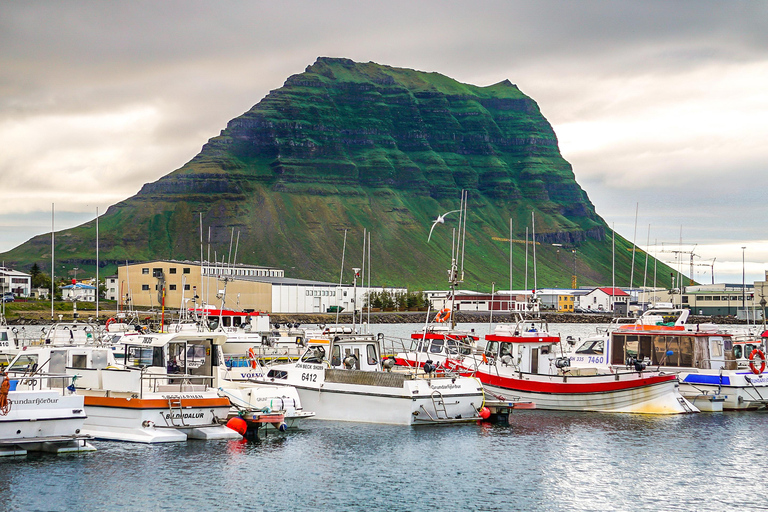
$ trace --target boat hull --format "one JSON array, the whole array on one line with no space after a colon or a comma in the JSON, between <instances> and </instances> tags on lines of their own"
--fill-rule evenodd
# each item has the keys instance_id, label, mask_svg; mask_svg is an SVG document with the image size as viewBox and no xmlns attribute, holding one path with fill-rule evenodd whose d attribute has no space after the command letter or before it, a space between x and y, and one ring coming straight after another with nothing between
<instances>
[{"instance_id":1,"label":"boat hull","mask_svg":"<svg viewBox=\"0 0 768 512\"><path fill-rule=\"evenodd\" d=\"M754 410L768 406L768 373L757 374L741 371L725 370L721 372L709 371L701 371L693 373L679 373L680 393L694 403L710 400L722 400L722 410Z\"/></svg>"},{"instance_id":2,"label":"boat hull","mask_svg":"<svg viewBox=\"0 0 768 512\"><path fill-rule=\"evenodd\" d=\"M211 392L180 395L180 406L170 405L168 396L146 396L142 399L98 396L85 396L85 405L88 416L82 431L99 439L148 443L179 442L195 439L209 440L218 439L240 439L240 435L219 423L227 417L230 406L229 401Z\"/></svg>"},{"instance_id":3,"label":"boat hull","mask_svg":"<svg viewBox=\"0 0 768 512\"><path fill-rule=\"evenodd\" d=\"M510 395L534 402L537 409L552 410L655 414L675 414L699 412L693 405L681 396L675 375L629 373L586 376L569 376L529 374L514 372L491 374L486 371L477 371L476 376L490 394L510 398Z\"/></svg>"},{"instance_id":4,"label":"boat hull","mask_svg":"<svg viewBox=\"0 0 768 512\"><path fill-rule=\"evenodd\" d=\"M8 398L11 407L7 414L0 416L0 456L22 455L29 451L42 451L58 453L95 451L94 447L87 443L83 431L86 415L82 397L75 395L63 395L56 391L37 390L39 391L9 391Z\"/></svg>"},{"instance_id":5,"label":"boat hull","mask_svg":"<svg viewBox=\"0 0 768 512\"><path fill-rule=\"evenodd\" d=\"M284 416L284 422L288 429L300 427L303 420L315 417L314 412L305 411L298 393L292 386L278 386L249 382L227 381L222 380L219 390L219 395L228 398L232 404L228 417L240 416L240 409L273 412L282 412ZM271 427L275 426L271 423L267 423Z\"/></svg>"},{"instance_id":6,"label":"boat hull","mask_svg":"<svg viewBox=\"0 0 768 512\"><path fill-rule=\"evenodd\" d=\"M440 378L412 378L408 375L399 373L336 370L313 364L301 364L301 372L287 371L288 377L284 382L274 378L274 385L291 385L298 391L303 409L315 412L317 419L402 425L437 424L473 421L479 419L478 412L484 401L482 385L475 379L466 377ZM278 367L291 369L292 365Z\"/></svg>"},{"instance_id":7,"label":"boat hull","mask_svg":"<svg viewBox=\"0 0 768 512\"><path fill-rule=\"evenodd\" d=\"M442 407L434 401L430 395L415 396L407 394L408 389L403 389L398 392L383 392L379 389L362 389L358 387L325 385L322 389L298 388L303 404L309 409L315 411L317 419L387 424L403 425L433 424L460 421L474 421L478 419L477 412L483 405L483 396L476 388L470 393L461 395L455 394L443 395L446 413L442 414Z\"/></svg>"}]
</instances>

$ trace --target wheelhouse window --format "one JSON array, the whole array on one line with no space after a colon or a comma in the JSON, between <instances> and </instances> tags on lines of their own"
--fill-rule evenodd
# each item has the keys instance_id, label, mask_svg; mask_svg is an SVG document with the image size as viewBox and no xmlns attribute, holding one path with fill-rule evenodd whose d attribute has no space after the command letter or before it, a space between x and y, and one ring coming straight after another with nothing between
<instances>
[{"instance_id":1,"label":"wheelhouse window","mask_svg":"<svg viewBox=\"0 0 768 512\"><path fill-rule=\"evenodd\" d=\"M433 353L441 353L443 350L443 340L441 339L436 339L431 341L430 352Z\"/></svg>"},{"instance_id":2,"label":"wheelhouse window","mask_svg":"<svg viewBox=\"0 0 768 512\"><path fill-rule=\"evenodd\" d=\"M268 378L277 379L287 379L288 375L288 372L283 370L273 370L275 369L268 371L267 376Z\"/></svg>"},{"instance_id":3,"label":"wheelhouse window","mask_svg":"<svg viewBox=\"0 0 768 512\"><path fill-rule=\"evenodd\" d=\"M126 365L136 367L151 366L164 367L163 358L162 347L155 347L133 346L126 346Z\"/></svg>"},{"instance_id":4,"label":"wheelhouse window","mask_svg":"<svg viewBox=\"0 0 768 512\"><path fill-rule=\"evenodd\" d=\"M602 355L604 351L604 340L587 340L575 350L577 354Z\"/></svg>"},{"instance_id":5,"label":"wheelhouse window","mask_svg":"<svg viewBox=\"0 0 768 512\"><path fill-rule=\"evenodd\" d=\"M26 373L35 371L38 367L38 356L34 354L28 355L22 354L18 356L18 357L8 369L9 372L22 372Z\"/></svg>"},{"instance_id":6,"label":"wheelhouse window","mask_svg":"<svg viewBox=\"0 0 768 512\"><path fill-rule=\"evenodd\" d=\"M368 344L366 349L367 353L367 363L370 365L376 365L377 363L377 356L376 349L375 345L371 344Z\"/></svg>"}]
</instances>

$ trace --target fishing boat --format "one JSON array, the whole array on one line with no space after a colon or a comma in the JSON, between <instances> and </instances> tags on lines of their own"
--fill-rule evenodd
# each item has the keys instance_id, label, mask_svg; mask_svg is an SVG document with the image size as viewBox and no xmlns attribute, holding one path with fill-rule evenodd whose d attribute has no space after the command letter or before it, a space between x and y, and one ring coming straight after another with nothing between
<instances>
[{"instance_id":1,"label":"fishing boat","mask_svg":"<svg viewBox=\"0 0 768 512\"><path fill-rule=\"evenodd\" d=\"M560 345L560 337L551 333L545 320L538 318L526 318L520 315L515 323L497 325L493 333L485 336L486 346L483 351L472 356L462 356L446 361L449 367L477 377L483 384L487 392L497 397L503 397L510 394L535 402L537 409L628 413L673 414L699 411L679 393L677 378L673 373L649 370L644 367L617 368L602 372L591 369L571 368L569 359Z\"/></svg>"},{"instance_id":2,"label":"fishing boat","mask_svg":"<svg viewBox=\"0 0 768 512\"><path fill-rule=\"evenodd\" d=\"M437 377L433 372L401 372L384 370L381 359L381 335L342 334L334 337L327 346L309 346L298 361L270 366L263 381L277 385L292 386L297 389L304 407L315 412L318 419L404 425L443 424L476 421L484 403L483 388L477 380L455 374Z\"/></svg>"},{"instance_id":3,"label":"fishing boat","mask_svg":"<svg viewBox=\"0 0 768 512\"><path fill-rule=\"evenodd\" d=\"M404 348L394 356L397 364L401 366L416 368L423 368L424 364L437 363L440 367L446 359L460 355L469 355L476 349L479 338L474 332L455 328L453 324L438 321L434 321L424 326L423 330L410 334L410 347ZM435 317L440 319L440 312Z\"/></svg>"},{"instance_id":4,"label":"fishing boat","mask_svg":"<svg viewBox=\"0 0 768 512\"><path fill-rule=\"evenodd\" d=\"M8 369L26 375L41 371L67 375L78 395L83 396L86 417L82 432L101 439L152 443L181 441L192 439L219 439L240 438L238 434L220 424L229 415L230 403L227 398L219 396L216 384L219 352L215 349L226 341L223 334L178 333L174 334L150 334L124 342L123 365L118 364L110 348L84 345L50 346L31 347L19 353ZM48 387L66 385L64 380L49 379Z\"/></svg>"},{"instance_id":5,"label":"fishing boat","mask_svg":"<svg viewBox=\"0 0 768 512\"><path fill-rule=\"evenodd\" d=\"M24 455L29 451L38 451L56 453L88 452L96 449L89 443L90 437L83 433L84 423L86 416L83 397L75 394L64 386L54 390L47 385L50 379L69 379L66 375L46 374L27 375L22 379L14 371L0 375L0 456Z\"/></svg>"},{"instance_id":6,"label":"fishing boat","mask_svg":"<svg viewBox=\"0 0 768 512\"><path fill-rule=\"evenodd\" d=\"M624 326L610 333L602 351L597 357L603 357L606 365L613 368L628 364L639 364L662 371L677 373L680 384L680 393L691 401L708 410L749 410L768 406L768 375L766 371L766 348L763 340L758 337L738 338L712 324L687 324L689 309L656 309L645 312L638 323ZM580 366L589 365L579 361Z\"/></svg>"}]
</instances>

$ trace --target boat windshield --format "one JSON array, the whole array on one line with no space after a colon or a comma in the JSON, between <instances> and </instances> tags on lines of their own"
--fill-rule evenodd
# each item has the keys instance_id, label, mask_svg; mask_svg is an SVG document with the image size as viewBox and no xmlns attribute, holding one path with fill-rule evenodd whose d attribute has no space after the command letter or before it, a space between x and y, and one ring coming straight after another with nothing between
<instances>
[{"instance_id":1,"label":"boat windshield","mask_svg":"<svg viewBox=\"0 0 768 512\"><path fill-rule=\"evenodd\" d=\"M162 347L128 346L126 346L126 359L125 363L127 366L142 367L148 366L165 367L163 360L163 354Z\"/></svg>"},{"instance_id":2,"label":"boat windshield","mask_svg":"<svg viewBox=\"0 0 768 512\"><path fill-rule=\"evenodd\" d=\"M580 345L576 350L576 354L598 354L602 355L604 351L604 340L587 340Z\"/></svg>"},{"instance_id":3,"label":"boat windshield","mask_svg":"<svg viewBox=\"0 0 768 512\"><path fill-rule=\"evenodd\" d=\"M430 352L432 353L442 353L443 349L443 339L435 339L431 341Z\"/></svg>"},{"instance_id":4,"label":"boat windshield","mask_svg":"<svg viewBox=\"0 0 768 512\"><path fill-rule=\"evenodd\" d=\"M36 371L38 366L38 354L20 354L12 364L8 367L7 371L12 372L19 372L23 373L32 372Z\"/></svg>"},{"instance_id":5,"label":"boat windshield","mask_svg":"<svg viewBox=\"0 0 768 512\"><path fill-rule=\"evenodd\" d=\"M735 359L748 358L752 351L756 349L762 349L761 345L757 344L733 344L733 355Z\"/></svg>"}]
</instances>

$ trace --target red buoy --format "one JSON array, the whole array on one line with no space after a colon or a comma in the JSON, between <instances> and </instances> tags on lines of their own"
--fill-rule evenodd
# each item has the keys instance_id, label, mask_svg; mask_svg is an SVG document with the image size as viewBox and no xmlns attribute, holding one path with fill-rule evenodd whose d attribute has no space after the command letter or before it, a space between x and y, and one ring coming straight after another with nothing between
<instances>
[{"instance_id":1,"label":"red buoy","mask_svg":"<svg viewBox=\"0 0 768 512\"><path fill-rule=\"evenodd\" d=\"M247 422L243 419L239 417L234 417L227 421L226 426L244 436L247 430Z\"/></svg>"},{"instance_id":2,"label":"red buoy","mask_svg":"<svg viewBox=\"0 0 768 512\"><path fill-rule=\"evenodd\" d=\"M483 407L479 410L478 415L483 419L487 419L490 417L491 413L490 409L486 407Z\"/></svg>"}]
</instances>

